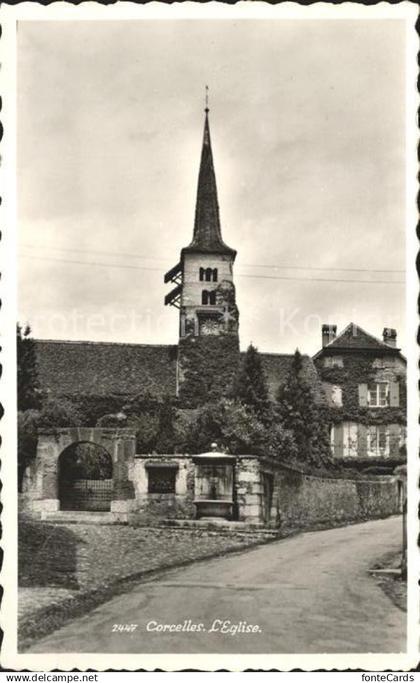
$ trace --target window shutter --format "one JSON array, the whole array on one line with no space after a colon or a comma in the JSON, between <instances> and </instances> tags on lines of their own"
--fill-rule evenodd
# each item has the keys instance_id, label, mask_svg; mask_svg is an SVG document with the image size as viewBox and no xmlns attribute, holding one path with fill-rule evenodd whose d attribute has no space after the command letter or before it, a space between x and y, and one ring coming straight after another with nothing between
<instances>
[{"instance_id":1,"label":"window shutter","mask_svg":"<svg viewBox=\"0 0 420 683\"><path fill-rule=\"evenodd\" d=\"M377 455L377 427L371 425L367 427L367 453L369 457Z\"/></svg>"},{"instance_id":2,"label":"window shutter","mask_svg":"<svg viewBox=\"0 0 420 683\"><path fill-rule=\"evenodd\" d=\"M399 407L399 383L397 382L391 382L390 385L390 406L393 407Z\"/></svg>"},{"instance_id":3,"label":"window shutter","mask_svg":"<svg viewBox=\"0 0 420 683\"><path fill-rule=\"evenodd\" d=\"M367 457L367 429L365 425L359 423L358 428L358 456L362 458Z\"/></svg>"},{"instance_id":4,"label":"window shutter","mask_svg":"<svg viewBox=\"0 0 420 683\"><path fill-rule=\"evenodd\" d=\"M400 436L401 432L400 425L396 424L391 424L388 429L389 435L389 455L392 457L398 457L399 453L400 440Z\"/></svg>"},{"instance_id":5,"label":"window shutter","mask_svg":"<svg viewBox=\"0 0 420 683\"><path fill-rule=\"evenodd\" d=\"M338 458L343 458L343 424L334 424L334 456Z\"/></svg>"},{"instance_id":6,"label":"window shutter","mask_svg":"<svg viewBox=\"0 0 420 683\"><path fill-rule=\"evenodd\" d=\"M367 407L368 403L367 397L368 393L368 389L367 384L359 384L359 406L366 407Z\"/></svg>"}]
</instances>

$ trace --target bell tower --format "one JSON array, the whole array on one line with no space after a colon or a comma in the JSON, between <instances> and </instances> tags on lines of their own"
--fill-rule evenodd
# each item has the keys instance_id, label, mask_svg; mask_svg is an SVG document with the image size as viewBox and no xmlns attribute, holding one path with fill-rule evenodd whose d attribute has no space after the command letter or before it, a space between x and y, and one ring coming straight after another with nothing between
<instances>
[{"instance_id":1,"label":"bell tower","mask_svg":"<svg viewBox=\"0 0 420 683\"><path fill-rule=\"evenodd\" d=\"M199 345L203 350L210 347L219 355L224 347L236 348L236 356L239 352L239 339L238 335L239 319L233 276L233 267L237 252L225 244L222 238L217 190L210 134L208 101L206 96L205 120L197 192L193 237L191 243L182 249L179 262L165 274L165 283L171 282L176 286L165 296L165 305L171 305L179 308L179 351L178 355L179 383L182 383L185 369L188 364L188 349L191 344Z\"/></svg>"},{"instance_id":2,"label":"bell tower","mask_svg":"<svg viewBox=\"0 0 420 683\"><path fill-rule=\"evenodd\" d=\"M176 286L165 296L165 305L175 305L180 311L180 319L179 334L180 338L191 336L238 334L238 315L233 278L233 266L237 252L225 244L222 238L216 182L211 144L209 121L209 110L206 105L202 148L198 182L193 238L190 244L182 249L179 263L165 274L165 283L172 282Z\"/></svg>"}]
</instances>

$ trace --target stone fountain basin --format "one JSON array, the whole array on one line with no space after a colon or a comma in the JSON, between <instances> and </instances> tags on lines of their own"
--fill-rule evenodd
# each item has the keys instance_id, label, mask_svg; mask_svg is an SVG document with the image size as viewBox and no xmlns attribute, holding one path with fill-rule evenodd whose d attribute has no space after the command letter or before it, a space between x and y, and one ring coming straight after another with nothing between
<instances>
[{"instance_id":1,"label":"stone fountain basin","mask_svg":"<svg viewBox=\"0 0 420 683\"><path fill-rule=\"evenodd\" d=\"M205 517L220 518L228 519L232 518L233 504L233 500L222 500L200 499L195 499L194 503L196 507L197 514L197 518Z\"/></svg>"}]
</instances>

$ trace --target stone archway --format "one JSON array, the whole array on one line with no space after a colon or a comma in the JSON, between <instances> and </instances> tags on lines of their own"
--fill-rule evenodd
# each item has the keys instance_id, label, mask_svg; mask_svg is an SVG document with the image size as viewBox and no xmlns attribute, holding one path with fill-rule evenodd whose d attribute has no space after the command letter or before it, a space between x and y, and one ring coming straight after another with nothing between
<instances>
[{"instance_id":1,"label":"stone archway","mask_svg":"<svg viewBox=\"0 0 420 683\"><path fill-rule=\"evenodd\" d=\"M135 442L135 431L127 428L79 428L60 428L41 431L39 435L35 468L31 489L32 508L34 512L55 512L60 510L60 456L67 449L81 443L89 443L104 449L110 456L112 463L112 494L110 504L110 512L125 513L134 509L135 497L133 484L130 477L133 466L136 447Z\"/></svg>"},{"instance_id":2,"label":"stone archway","mask_svg":"<svg viewBox=\"0 0 420 683\"><path fill-rule=\"evenodd\" d=\"M113 467L111 455L103 447L91 442L77 442L67 447L60 455L58 461L58 495L61 510L110 511L113 492Z\"/></svg>"}]
</instances>

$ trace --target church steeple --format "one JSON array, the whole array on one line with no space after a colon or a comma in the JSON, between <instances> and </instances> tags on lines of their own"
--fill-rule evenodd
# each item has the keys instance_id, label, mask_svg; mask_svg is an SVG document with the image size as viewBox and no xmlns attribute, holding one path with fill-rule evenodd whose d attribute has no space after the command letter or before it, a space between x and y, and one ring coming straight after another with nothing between
<instances>
[{"instance_id":1,"label":"church steeple","mask_svg":"<svg viewBox=\"0 0 420 683\"><path fill-rule=\"evenodd\" d=\"M204 130L201 157L199 172L196 203L193 239L189 246L183 249L181 253L225 254L235 258L236 251L227 246L222 239L216 181L211 143L207 101L206 100Z\"/></svg>"},{"instance_id":2,"label":"church steeple","mask_svg":"<svg viewBox=\"0 0 420 683\"><path fill-rule=\"evenodd\" d=\"M198 183L193 238L190 244L181 250L181 260L165 274L165 283L171 282L175 287L165 296L165 304L177 307L180 312L179 340L206 336L233 337L238 345L238 310L236 305L235 288L233 280L233 266L237 252L227 246L222 239L216 182L210 135L208 102L206 97L205 120Z\"/></svg>"}]
</instances>

